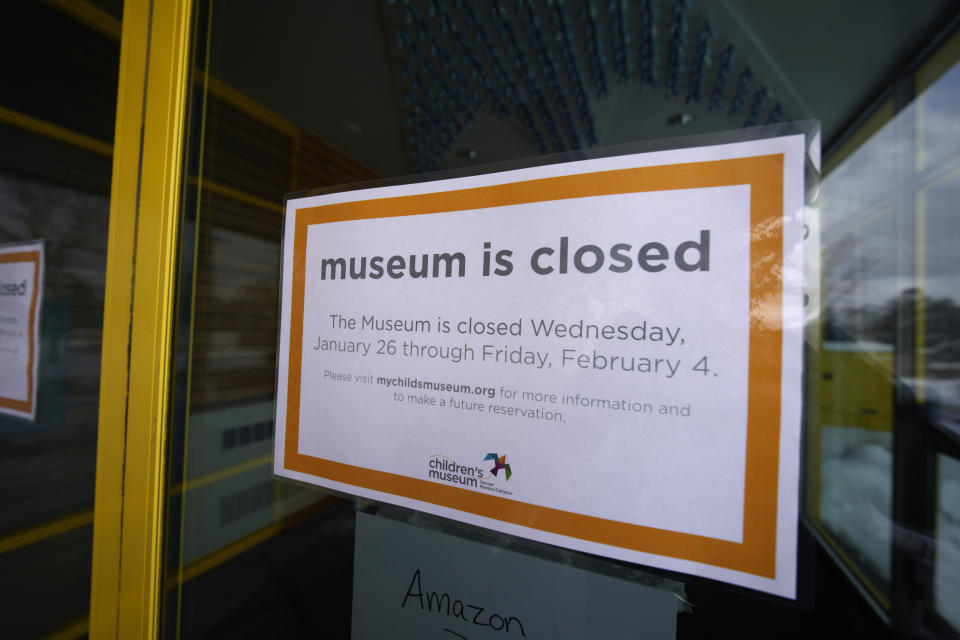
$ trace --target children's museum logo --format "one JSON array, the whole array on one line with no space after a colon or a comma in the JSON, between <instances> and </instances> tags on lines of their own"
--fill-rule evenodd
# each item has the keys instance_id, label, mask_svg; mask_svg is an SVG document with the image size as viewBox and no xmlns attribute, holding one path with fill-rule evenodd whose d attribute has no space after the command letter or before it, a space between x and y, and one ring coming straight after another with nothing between
<instances>
[{"instance_id":1,"label":"children's museum logo","mask_svg":"<svg viewBox=\"0 0 960 640\"><path fill-rule=\"evenodd\" d=\"M513 492L499 486L501 480L509 480L512 475L511 467L506 461L506 455L499 455L495 453L488 453L483 462L494 461L494 467L488 471L477 465L464 465L449 456L437 454L428 457L426 475L429 480L506 495L513 495ZM495 483L494 476L499 480Z\"/></svg>"},{"instance_id":2,"label":"children's museum logo","mask_svg":"<svg viewBox=\"0 0 960 640\"><path fill-rule=\"evenodd\" d=\"M494 467L489 471L493 476L497 476L500 471L503 469L505 480L509 480L512 475L510 464L506 463L506 455L500 456L496 453L488 453L484 459L484 461L494 460Z\"/></svg>"},{"instance_id":3,"label":"children's museum logo","mask_svg":"<svg viewBox=\"0 0 960 640\"><path fill-rule=\"evenodd\" d=\"M428 478L470 487L477 487L479 479L483 478L485 472L478 466L465 466L444 455L436 454L429 458L428 465Z\"/></svg>"}]
</instances>

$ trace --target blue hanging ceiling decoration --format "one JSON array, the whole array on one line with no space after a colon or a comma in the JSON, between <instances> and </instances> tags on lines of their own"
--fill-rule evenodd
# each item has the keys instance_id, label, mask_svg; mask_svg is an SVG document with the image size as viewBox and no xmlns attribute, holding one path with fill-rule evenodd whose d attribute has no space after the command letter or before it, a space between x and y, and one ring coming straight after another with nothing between
<instances>
[{"instance_id":1,"label":"blue hanging ceiling decoration","mask_svg":"<svg viewBox=\"0 0 960 640\"><path fill-rule=\"evenodd\" d=\"M631 82L633 69L629 53L629 32L627 0L609 0L609 40L612 44L613 52L613 68L617 84L627 83Z\"/></svg>"},{"instance_id":2,"label":"blue hanging ceiling decoration","mask_svg":"<svg viewBox=\"0 0 960 640\"><path fill-rule=\"evenodd\" d=\"M687 24L685 13L688 9L688 3L684 0L675 0L672 15L665 79L665 83L668 96L676 96L679 92L679 79L683 69Z\"/></svg>"},{"instance_id":3,"label":"blue hanging ceiling decoration","mask_svg":"<svg viewBox=\"0 0 960 640\"><path fill-rule=\"evenodd\" d=\"M724 51L719 61L715 77L713 88L708 106L708 111L721 110L721 104L726 93L728 80L734 69L734 48L731 43Z\"/></svg>"},{"instance_id":4,"label":"blue hanging ceiling decoration","mask_svg":"<svg viewBox=\"0 0 960 640\"><path fill-rule=\"evenodd\" d=\"M752 85L754 78L750 68L745 68L740 74L738 78L735 92L731 100L727 115L730 117L740 114L743 108L743 103Z\"/></svg>"},{"instance_id":5,"label":"blue hanging ceiling decoration","mask_svg":"<svg viewBox=\"0 0 960 640\"><path fill-rule=\"evenodd\" d=\"M656 24L659 18L659 14L656 4L651 0L641 0L640 5L641 18L640 23L640 38L639 55L640 83L653 87L657 87L658 77L659 59L656 39L657 33Z\"/></svg>"},{"instance_id":6,"label":"blue hanging ceiling decoration","mask_svg":"<svg viewBox=\"0 0 960 640\"><path fill-rule=\"evenodd\" d=\"M691 0L386 0L383 7L404 113L406 140L413 168L418 172L436 170L462 131L482 113L516 121L541 153L576 151L598 143L592 104L610 97L610 80L621 86L662 87L666 99L684 98L686 104L704 104L708 111L743 119L742 126L777 123L788 119L782 106L745 64L737 64L734 44L722 40L707 20L693 12ZM714 47L723 51L715 62L711 56Z\"/></svg>"},{"instance_id":7,"label":"blue hanging ceiling decoration","mask_svg":"<svg viewBox=\"0 0 960 640\"><path fill-rule=\"evenodd\" d=\"M595 97L600 98L607 98L607 86L605 66L605 58L602 46L599 40L597 22L598 10L594 0L584 0L579 17L582 27L583 40L586 53L587 65L590 71Z\"/></svg>"},{"instance_id":8,"label":"blue hanging ceiling decoration","mask_svg":"<svg viewBox=\"0 0 960 640\"><path fill-rule=\"evenodd\" d=\"M535 52L535 57L541 77L546 78L546 82L562 123L569 149L580 149L580 143L565 94L558 79L557 66L554 61L552 53L544 40L543 33L540 22L534 12L533 6L529 0L518 0L517 9L521 14L525 31L527 35L530 48ZM563 142L560 143L558 151L564 151Z\"/></svg>"},{"instance_id":9,"label":"blue hanging ceiling decoration","mask_svg":"<svg viewBox=\"0 0 960 640\"><path fill-rule=\"evenodd\" d=\"M707 20L705 21L698 36L697 49L694 61L691 70L686 99L686 103L696 102L700 104L703 81L706 73L706 69L710 62L710 41L715 37L715 33Z\"/></svg>"}]
</instances>

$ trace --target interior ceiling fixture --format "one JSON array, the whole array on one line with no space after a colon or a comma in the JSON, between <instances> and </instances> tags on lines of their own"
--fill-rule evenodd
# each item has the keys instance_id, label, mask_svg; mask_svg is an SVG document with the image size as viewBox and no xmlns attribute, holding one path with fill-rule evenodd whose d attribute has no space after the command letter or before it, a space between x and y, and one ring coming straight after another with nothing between
<instances>
[{"instance_id":1,"label":"interior ceiling fixture","mask_svg":"<svg viewBox=\"0 0 960 640\"><path fill-rule=\"evenodd\" d=\"M611 94L612 85L632 86L648 95L650 102L681 98L692 121L700 111L726 117L731 128L782 122L790 118L770 87L752 71L750 62L737 54L737 44L717 33L704 13L692 9L689 0L549 0L540 3L529 0L455 0L389 0L383 6L395 77L404 113L405 140L413 167L418 171L435 170L465 127L483 113L514 121L541 153L571 152L598 144L596 111Z\"/></svg>"},{"instance_id":2,"label":"interior ceiling fixture","mask_svg":"<svg viewBox=\"0 0 960 640\"><path fill-rule=\"evenodd\" d=\"M681 112L672 115L667 119L666 124L670 126L685 126L691 124L695 119L694 114L687 112Z\"/></svg>"}]
</instances>

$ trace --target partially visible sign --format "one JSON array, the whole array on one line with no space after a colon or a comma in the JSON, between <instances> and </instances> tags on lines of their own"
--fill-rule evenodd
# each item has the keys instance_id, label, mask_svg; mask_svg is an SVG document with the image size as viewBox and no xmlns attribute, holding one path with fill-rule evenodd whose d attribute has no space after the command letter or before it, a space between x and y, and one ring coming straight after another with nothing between
<instances>
[{"instance_id":1,"label":"partially visible sign","mask_svg":"<svg viewBox=\"0 0 960 640\"><path fill-rule=\"evenodd\" d=\"M356 529L352 640L379 640L383 638L407 638L450 640L497 638L523 638L553 640L579 640L583 638L644 638L648 640L668 640L676 637L677 600L673 593L379 517L357 513Z\"/></svg>"},{"instance_id":2,"label":"partially visible sign","mask_svg":"<svg viewBox=\"0 0 960 640\"><path fill-rule=\"evenodd\" d=\"M790 137L614 157L462 178L293 199L287 202L278 360L276 474L582 551L694 574L791 597L795 592L801 389L804 137Z\"/></svg>"},{"instance_id":3,"label":"partially visible sign","mask_svg":"<svg viewBox=\"0 0 960 640\"><path fill-rule=\"evenodd\" d=\"M37 367L39 343L39 318L43 292L43 242L33 242L20 244L0 246L0 413L34 420L36 412L37 380Z\"/></svg>"}]
</instances>

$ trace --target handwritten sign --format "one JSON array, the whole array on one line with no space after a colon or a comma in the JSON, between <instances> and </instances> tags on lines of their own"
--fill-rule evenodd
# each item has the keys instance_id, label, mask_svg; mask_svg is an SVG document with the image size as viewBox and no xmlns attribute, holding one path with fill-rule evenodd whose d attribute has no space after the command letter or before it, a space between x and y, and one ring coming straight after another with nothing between
<instances>
[{"instance_id":1,"label":"handwritten sign","mask_svg":"<svg viewBox=\"0 0 960 640\"><path fill-rule=\"evenodd\" d=\"M497 638L540 638L552 640L637 637L641 631L647 640L668 639L676 637L677 601L673 593L383 518L357 513L356 529L352 640L371 640L383 638L416 638L445 640Z\"/></svg>"},{"instance_id":2,"label":"handwritten sign","mask_svg":"<svg viewBox=\"0 0 960 640\"><path fill-rule=\"evenodd\" d=\"M36 414L37 366L39 343L39 321L43 290L43 242L32 242L20 244L0 246L0 414L6 414L33 420Z\"/></svg>"},{"instance_id":3,"label":"handwritten sign","mask_svg":"<svg viewBox=\"0 0 960 640\"><path fill-rule=\"evenodd\" d=\"M608 158L450 180L291 199L286 207L277 401L276 474L599 555L701 575L790 597L794 596L801 390L803 136Z\"/></svg>"}]
</instances>

